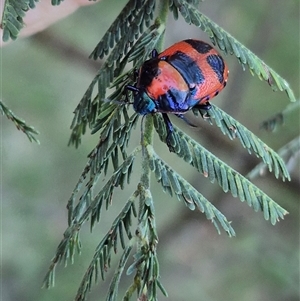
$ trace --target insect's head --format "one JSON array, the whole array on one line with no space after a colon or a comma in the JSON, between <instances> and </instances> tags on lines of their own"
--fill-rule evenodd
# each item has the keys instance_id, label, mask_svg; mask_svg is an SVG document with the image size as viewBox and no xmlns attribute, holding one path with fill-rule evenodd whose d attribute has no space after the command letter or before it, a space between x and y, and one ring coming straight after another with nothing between
<instances>
[{"instance_id":1,"label":"insect's head","mask_svg":"<svg viewBox=\"0 0 300 301\"><path fill-rule=\"evenodd\" d=\"M132 86L128 85L127 89L133 92L134 92L134 98L133 107L135 111L139 114L144 115L156 112L156 106L153 100L147 93L145 89L141 87L137 88L136 86Z\"/></svg>"}]
</instances>

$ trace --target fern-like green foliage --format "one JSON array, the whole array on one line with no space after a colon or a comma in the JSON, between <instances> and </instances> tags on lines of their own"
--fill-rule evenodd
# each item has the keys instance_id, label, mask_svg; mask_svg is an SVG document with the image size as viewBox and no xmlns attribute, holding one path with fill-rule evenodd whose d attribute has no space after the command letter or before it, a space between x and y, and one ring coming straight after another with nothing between
<instances>
[{"instance_id":1,"label":"fern-like green foliage","mask_svg":"<svg viewBox=\"0 0 300 301\"><path fill-rule=\"evenodd\" d=\"M191 1L181 0L174 1L171 1L171 5L175 18L177 18L180 11L180 13L187 23L196 25L206 32L213 43L219 47L224 52L236 56L244 69L248 68L252 75L257 75L262 80L266 80L275 92L278 88L281 91L285 91L291 101L296 101L294 94L288 83L273 70L268 66L259 58L227 32L194 7Z\"/></svg>"},{"instance_id":2,"label":"fern-like green foliage","mask_svg":"<svg viewBox=\"0 0 300 301\"><path fill-rule=\"evenodd\" d=\"M152 196L150 179L152 173L164 191L180 200L191 210L199 209L213 224L219 233L223 230L230 236L234 236L235 232L230 222L215 206L169 165L161 159L152 146L153 133L155 129L164 144L166 140L167 132L162 118L159 113L152 116L146 116L141 143L128 154L128 146L132 130L136 127L139 116L135 113L129 115L128 108L132 102L132 92L126 90L126 86L135 82L135 70L140 67L154 48L162 49L165 26L168 13L172 12L176 19L180 13L189 24L194 24L206 32L216 46L225 52L236 56L244 68L248 68L251 73L268 82L272 88L287 92L290 100L294 101L294 94L285 81L259 58L229 34L201 13L197 8L199 1L178 0L174 1L160 1L158 7L155 0L141 1L129 0L89 57L95 59L106 57L106 61L100 69L77 106L72 124L72 133L69 143L79 146L82 135L88 130L99 135L99 142L90 153L86 164L68 202L68 226L60 243L44 281L46 287L54 286L54 274L56 265L62 261L66 264L74 261L76 252L81 253L80 232L83 225L89 221L91 230L100 222L104 209L107 211L113 204L115 189L122 189L130 182L132 173L137 170L134 164L137 155L143 156L140 180L131 196L128 200L118 200L124 203L124 207L114 220L110 229L100 241L80 285L75 300L87 300L88 293L99 279L105 280L106 272L111 266L113 256L119 255L119 261L109 287L106 300L116 301L120 282L125 273L125 264L129 265L125 275L134 275L132 283L125 292L122 300L157 300L157 290L168 295L160 280L160 271L157 252L158 236L155 220L155 201ZM274 224L285 216L288 212L247 179L175 126L170 139L172 149L184 165L188 164L212 183L218 184L224 192L228 192L250 206L256 211L262 211L265 219ZM231 139L238 139L249 153L254 153L277 178L290 180L290 176L281 157L235 119L214 105L205 120L216 126ZM109 166L112 166L112 174L99 190L99 178L108 175ZM106 95L107 88L113 89L112 94ZM199 114L196 108L193 113Z\"/></svg>"},{"instance_id":3,"label":"fern-like green foliage","mask_svg":"<svg viewBox=\"0 0 300 301\"><path fill-rule=\"evenodd\" d=\"M287 118L294 112L299 112L300 110L300 100L298 100L294 103L291 103L282 111L262 122L261 127L262 128L269 131L274 131L277 127L282 125Z\"/></svg>"},{"instance_id":4,"label":"fern-like green foliage","mask_svg":"<svg viewBox=\"0 0 300 301\"><path fill-rule=\"evenodd\" d=\"M227 233L230 236L235 236L235 233L229 222L227 220L225 216L214 206L201 194L194 188L182 177L177 173L160 158L157 155L152 148L149 147L148 150L149 162L151 171L155 173L155 176L158 182L161 184L164 191L169 193L172 197L175 194L179 200L183 200L188 208L192 210L196 208L205 214L207 219L211 220L214 225L219 233L220 233L218 222Z\"/></svg>"},{"instance_id":5,"label":"fern-like green foliage","mask_svg":"<svg viewBox=\"0 0 300 301\"><path fill-rule=\"evenodd\" d=\"M2 40L7 42L10 38L14 40L17 38L20 31L24 25L23 19L29 9L35 8L35 2L38 2L38 0L5 0L4 5L2 18L1 25L2 30L3 28L3 33Z\"/></svg>"},{"instance_id":6,"label":"fern-like green foliage","mask_svg":"<svg viewBox=\"0 0 300 301\"><path fill-rule=\"evenodd\" d=\"M208 151L182 131L175 127L174 130L172 145L177 155L183 159L206 177L213 183L216 181L223 190L225 192L230 191L234 197L239 197L241 201L245 201L256 211L260 210L264 212L264 216L266 220L270 220L273 225L288 213L257 187L233 169ZM268 151L272 154L274 153L273 161L277 168L275 169L277 174L279 173L279 165L282 170L282 176L289 176L288 172L281 158L272 151ZM155 127L161 139L165 141L166 133L163 126L163 120L158 114L155 118Z\"/></svg>"},{"instance_id":7,"label":"fern-like green foliage","mask_svg":"<svg viewBox=\"0 0 300 301\"><path fill-rule=\"evenodd\" d=\"M212 104L212 108L209 112L210 118L203 119L211 123L215 122L217 126L221 129L221 131L231 139L237 138L241 143L243 147L247 149L249 153L254 152L256 156L262 159L264 164L267 166L270 172L274 172L276 178L281 177L283 181L286 179L290 180L290 177L285 165L281 157L256 136L236 120L230 116L225 112ZM197 113L198 109L194 109L193 112Z\"/></svg>"},{"instance_id":8,"label":"fern-like green foliage","mask_svg":"<svg viewBox=\"0 0 300 301\"><path fill-rule=\"evenodd\" d=\"M295 159L296 159L300 152L300 136L297 136L282 147L278 150L278 154L283 158L286 163L287 167L289 167L288 169L292 170L294 168L294 164L288 164ZM262 163L260 163L251 170L247 175L248 179L253 179L257 177L265 174L266 170L266 165Z\"/></svg>"},{"instance_id":9,"label":"fern-like green foliage","mask_svg":"<svg viewBox=\"0 0 300 301\"><path fill-rule=\"evenodd\" d=\"M89 218L91 221L91 229L96 221L99 222L103 203L106 202L106 209L108 209L111 203L112 197L115 187L123 187L125 180L129 181L133 162L134 162L135 154L133 153L121 164L97 195L93 196L92 191L84 192L80 201L74 209L69 203L68 205L69 211L72 211L72 215L69 214L69 225L64 234L64 238L59 245L57 249L56 255L52 261L51 267L45 279L45 284L47 287L51 285L54 279L54 271L56 264L63 260L66 266L68 259L73 263L75 252L76 251L80 254L81 246L79 237L79 233L82 226ZM128 223L128 215L132 212L136 215L134 207L128 208L129 205L134 206L132 202L127 202L127 204L120 215L116 220L114 224L121 230L119 223L123 222L129 238L133 237L130 233L130 223ZM108 232L106 239L112 239L110 234ZM124 243L124 238L120 240ZM122 237L124 236L122 231Z\"/></svg>"},{"instance_id":10,"label":"fern-like green foliage","mask_svg":"<svg viewBox=\"0 0 300 301\"><path fill-rule=\"evenodd\" d=\"M135 66L141 64L146 58L150 52L155 46L165 28L160 22L156 22L143 32L144 26L148 24L150 19L153 15L155 7L155 1L148 0L143 2L143 5L140 5L142 2L134 1L129 1L118 17L98 44L91 55L94 59L101 58L111 48L113 48L102 67L88 88L76 109L75 114L71 128L73 129L71 143L77 145L80 143L81 134L85 134L86 126L93 127L95 123L95 118L101 113L99 102L106 98L106 89L110 86L114 79L121 76L127 63L132 62ZM93 91L96 84L98 88L96 97L92 100ZM127 77L122 84L121 89L131 80ZM136 41L136 47L132 47L133 42L141 34L140 38ZM124 101L124 98L119 98L118 101ZM145 51L147 46L148 52ZM131 47L132 51L128 51Z\"/></svg>"},{"instance_id":11,"label":"fern-like green foliage","mask_svg":"<svg viewBox=\"0 0 300 301\"><path fill-rule=\"evenodd\" d=\"M289 116L295 113L299 115L300 103L299 99L297 102L288 104L286 108L281 112L280 112L266 120L261 124L261 128L270 131L275 131L278 127L283 125L285 120L289 119ZM289 170L290 171L294 169L294 164L289 164L299 155L300 149L300 136L298 136L293 139L280 148L277 153L280 157L284 159ZM247 178L253 179L266 173L266 165L262 162L256 166L248 173Z\"/></svg>"},{"instance_id":12,"label":"fern-like green foliage","mask_svg":"<svg viewBox=\"0 0 300 301\"><path fill-rule=\"evenodd\" d=\"M16 116L0 99L0 113L1 111L2 115L6 115L6 117L14 123L18 130L20 130L24 133L25 133L28 138L30 142L34 141L39 144L39 140L37 139L35 135L37 135L40 133L38 131L34 129L34 127L27 125L25 121Z\"/></svg>"}]
</instances>

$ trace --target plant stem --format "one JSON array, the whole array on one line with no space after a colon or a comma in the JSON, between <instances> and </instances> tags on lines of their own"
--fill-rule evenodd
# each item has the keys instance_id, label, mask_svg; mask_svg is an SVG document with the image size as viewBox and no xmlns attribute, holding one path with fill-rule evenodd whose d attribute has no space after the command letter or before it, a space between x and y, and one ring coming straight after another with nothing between
<instances>
[{"instance_id":1,"label":"plant stem","mask_svg":"<svg viewBox=\"0 0 300 301\"><path fill-rule=\"evenodd\" d=\"M137 233L137 254L143 250L148 250L148 252L152 252L149 248L149 242L153 245L153 233L149 233L148 222L148 218L147 213L150 205L154 211L154 206L150 191L150 184L151 172L147 155L146 147L153 144L153 137L154 131L153 118L150 114L145 117L145 126L142 141L143 154L142 167L142 172L140 180L139 188L140 194L139 207ZM156 21L162 24L166 24L169 8L169 1L165 0L158 0L158 15ZM140 288L141 278L144 266L142 262L137 268L135 283L138 287L136 287L139 294L141 294ZM164 43L164 32L160 38L155 48L160 52L162 51ZM144 291L143 293L147 294L147 287L144 287Z\"/></svg>"},{"instance_id":2,"label":"plant stem","mask_svg":"<svg viewBox=\"0 0 300 301\"><path fill-rule=\"evenodd\" d=\"M142 144L144 149L148 145L153 143L153 129L154 129L152 116L150 114L147 116L145 116L145 129L143 135ZM150 188L150 175L151 171L150 170L149 163L146 157L146 153L144 150L143 154L142 169L142 173L140 182L142 190L146 191L145 190ZM163 24L166 24L168 15L169 7L169 0L158 0L158 14L157 21ZM140 225L143 212L145 198L141 197L140 199L138 220ZM157 45L157 50L160 51L162 50L164 41L165 34L163 33L160 38Z\"/></svg>"},{"instance_id":3,"label":"plant stem","mask_svg":"<svg viewBox=\"0 0 300 301\"><path fill-rule=\"evenodd\" d=\"M168 15L169 11L169 1L167 0L159 0L158 3L158 15L157 19L163 24L166 24L167 22ZM157 44L157 49L160 53L161 52L164 46L164 42L165 34L162 34Z\"/></svg>"}]
</instances>

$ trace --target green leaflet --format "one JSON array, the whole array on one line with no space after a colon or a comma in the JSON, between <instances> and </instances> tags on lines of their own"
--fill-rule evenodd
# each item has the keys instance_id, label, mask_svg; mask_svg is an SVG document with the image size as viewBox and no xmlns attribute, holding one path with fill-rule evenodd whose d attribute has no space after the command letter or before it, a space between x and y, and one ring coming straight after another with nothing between
<instances>
[{"instance_id":1,"label":"green leaflet","mask_svg":"<svg viewBox=\"0 0 300 301\"><path fill-rule=\"evenodd\" d=\"M247 149L249 153L254 152L256 156L261 158L268 168L270 172L274 172L275 177L277 178L281 177L284 182L285 179L290 180L290 176L282 159L280 156L244 126L225 112L219 108L212 104L212 107L208 114L209 114L210 118L208 119L204 119L211 123L215 122L217 126L221 129L221 131L231 139L237 138L242 143L243 147ZM195 108L192 112L196 113L199 111Z\"/></svg>"},{"instance_id":2,"label":"green leaflet","mask_svg":"<svg viewBox=\"0 0 300 301\"><path fill-rule=\"evenodd\" d=\"M130 199L126 203L120 213L113 222L109 231L97 246L92 260L82 280L76 295L76 300L86 300L86 295L91 289L93 278L95 283L98 281L99 273L104 281L106 272L110 266L112 252L116 253L118 252L117 245L118 236L121 230L123 239L124 237L123 231L120 225L129 223L131 227L130 219L132 214L135 214L135 209L133 209L134 201L138 193L134 193ZM110 287L109 294L110 298L115 298L118 288L118 281L121 276L132 249L132 242L125 247L122 247L123 251L119 264ZM128 239L131 240L132 236L131 232L126 231ZM107 299L111 301L116 299Z\"/></svg>"},{"instance_id":3,"label":"green leaflet","mask_svg":"<svg viewBox=\"0 0 300 301\"><path fill-rule=\"evenodd\" d=\"M280 206L269 197L262 191L248 180L236 171L215 156L186 134L174 126L174 131L172 135L173 141L173 147L177 155L183 159L188 158L184 152L188 151L190 160L186 162L195 168L212 182L218 181L217 182L224 192L230 191L234 197L239 197L241 201L247 200L246 201L250 207L257 211L259 210L264 211L266 217L274 224L288 212ZM154 125L162 141L165 141L166 131L161 117L157 113L154 117ZM189 146L188 149L185 147L181 148L181 144ZM269 210L267 215L264 210Z\"/></svg>"},{"instance_id":4,"label":"green leaflet","mask_svg":"<svg viewBox=\"0 0 300 301\"><path fill-rule=\"evenodd\" d=\"M164 30L164 26L159 23L155 23L144 32L136 43L128 53L124 53L124 48L121 41L114 47L103 66L101 67L76 108L74 112L74 116L71 127L72 131L71 139L69 144L74 144L77 146L80 142L81 135L85 133L86 126L93 128L93 132L96 132L97 128L97 121L96 119L97 115L101 114L106 93L106 89L110 86L114 79L121 75L127 63L136 59L137 54L143 51L143 56L138 59L140 62L144 61L148 54L153 49ZM124 98L124 86L129 79L127 77L124 84L118 88L116 92L112 94L115 98L118 95L123 94L123 98L115 101L126 103L126 98ZM98 87L98 93L92 102L92 96L96 83ZM145 53L145 49L144 45L147 45L147 50ZM120 39L126 39L126 35ZM114 98L108 100L111 101L115 100Z\"/></svg>"},{"instance_id":5,"label":"green leaflet","mask_svg":"<svg viewBox=\"0 0 300 301\"><path fill-rule=\"evenodd\" d=\"M296 157L299 152L300 146L300 136L297 136L281 148L278 150L278 154L283 157L287 163L290 160L294 157ZM258 176L264 173L266 169L266 165L262 163L260 163L251 170L247 175L248 179L253 179Z\"/></svg>"},{"instance_id":6,"label":"green leaflet","mask_svg":"<svg viewBox=\"0 0 300 301\"><path fill-rule=\"evenodd\" d=\"M220 232L216 222L219 222L222 227L227 233L230 236L235 236L235 232L226 218L221 212L183 178L177 173L160 158L157 156L152 147L148 146L147 150L148 152L150 163L150 168L155 174L157 181L162 185L163 189L169 193L172 197L173 192L179 200L183 200L187 207L192 210L198 208L201 212L205 213L206 217L213 222L217 229L220 234Z\"/></svg>"},{"instance_id":7,"label":"green leaflet","mask_svg":"<svg viewBox=\"0 0 300 301\"><path fill-rule=\"evenodd\" d=\"M52 261L50 268L44 280L44 286L49 287L53 284L54 274L56 265L63 260L66 264L69 259L73 262L76 249L79 254L80 252L81 246L79 238L79 232L83 224L90 218L91 220L91 228L93 227L95 222L99 221L102 206L105 201L107 210L114 190L118 186L122 187L125 180L129 175L127 174L129 166L133 164L136 155L133 153L121 164L97 195L94 198L91 191L84 191L77 205L74 208L74 203L68 203L69 217L69 226L65 232L64 237L57 249L56 254ZM128 237L132 237L129 227L131 223L130 218L131 214L136 215L136 209L134 208L133 201L137 195L136 192L127 202L123 210L116 219L113 224L113 233L108 233L97 248L101 250L98 260L103 260L103 268L109 261L111 248L116 248L113 243L112 237L116 236L118 231L122 231L119 226L122 222Z\"/></svg>"},{"instance_id":8,"label":"green leaflet","mask_svg":"<svg viewBox=\"0 0 300 301\"><path fill-rule=\"evenodd\" d=\"M143 28L144 24L148 24L152 20L155 7L155 0L141 1L130 0L127 4L122 10L93 51L89 57L95 59L102 58L107 55L110 49L114 48L115 44L119 44L118 47L118 52L121 53L128 48L127 45L133 42L139 34L143 32ZM139 23L139 26L135 25Z\"/></svg>"},{"instance_id":9,"label":"green leaflet","mask_svg":"<svg viewBox=\"0 0 300 301\"><path fill-rule=\"evenodd\" d=\"M1 111L2 115L6 115L6 117L14 123L18 130L20 130L24 133L25 133L30 142L34 141L39 144L40 143L38 139L37 139L35 135L37 135L40 133L38 131L34 129L34 127L27 125L25 121L16 116L0 99L0 113Z\"/></svg>"},{"instance_id":10,"label":"green leaflet","mask_svg":"<svg viewBox=\"0 0 300 301\"><path fill-rule=\"evenodd\" d=\"M3 35L2 40L7 42L10 38L14 40L16 39L20 31L24 26L23 18L28 10L35 7L35 2L38 2L38 0L5 0L4 5L1 26L3 29Z\"/></svg>"}]
</instances>

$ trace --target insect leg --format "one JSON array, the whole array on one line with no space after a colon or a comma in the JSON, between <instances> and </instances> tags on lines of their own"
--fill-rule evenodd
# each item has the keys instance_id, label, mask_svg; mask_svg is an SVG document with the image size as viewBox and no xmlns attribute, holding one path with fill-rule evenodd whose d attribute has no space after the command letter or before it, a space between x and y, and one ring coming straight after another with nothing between
<instances>
[{"instance_id":1,"label":"insect leg","mask_svg":"<svg viewBox=\"0 0 300 301\"><path fill-rule=\"evenodd\" d=\"M163 118L166 126L167 131L166 142L170 152L174 152L173 145L172 147L171 142L170 138L172 134L173 130L174 132L173 126L167 114L166 113L162 113Z\"/></svg>"},{"instance_id":2,"label":"insect leg","mask_svg":"<svg viewBox=\"0 0 300 301\"><path fill-rule=\"evenodd\" d=\"M139 88L136 87L131 85L127 85L126 88L126 89L131 91L134 92L139 92Z\"/></svg>"},{"instance_id":3,"label":"insect leg","mask_svg":"<svg viewBox=\"0 0 300 301\"><path fill-rule=\"evenodd\" d=\"M192 123L187 119L185 117L183 114L175 114L176 116L186 122L189 126L194 127L198 127Z\"/></svg>"}]
</instances>

